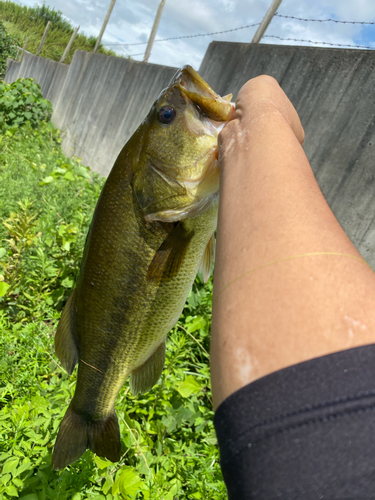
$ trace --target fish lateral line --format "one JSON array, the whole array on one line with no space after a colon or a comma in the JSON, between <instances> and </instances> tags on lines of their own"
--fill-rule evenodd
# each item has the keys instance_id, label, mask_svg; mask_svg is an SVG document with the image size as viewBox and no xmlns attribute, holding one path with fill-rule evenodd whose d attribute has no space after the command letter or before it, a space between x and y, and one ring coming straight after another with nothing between
<instances>
[{"instance_id":1,"label":"fish lateral line","mask_svg":"<svg viewBox=\"0 0 375 500\"><path fill-rule=\"evenodd\" d=\"M90 364L81 359L78 360L80 361L86 365L103 374L104 374L104 372Z\"/></svg>"}]
</instances>

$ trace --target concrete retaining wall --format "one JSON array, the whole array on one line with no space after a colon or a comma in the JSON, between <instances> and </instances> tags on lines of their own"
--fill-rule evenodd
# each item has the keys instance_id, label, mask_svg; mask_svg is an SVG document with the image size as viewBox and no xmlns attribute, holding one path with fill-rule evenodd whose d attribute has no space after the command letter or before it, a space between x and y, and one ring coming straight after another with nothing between
<instances>
[{"instance_id":1,"label":"concrete retaining wall","mask_svg":"<svg viewBox=\"0 0 375 500\"><path fill-rule=\"evenodd\" d=\"M7 83L12 83L17 80L19 71L21 64L21 63L14 60L10 58L7 58L7 69L6 74L3 80Z\"/></svg>"},{"instance_id":2,"label":"concrete retaining wall","mask_svg":"<svg viewBox=\"0 0 375 500\"><path fill-rule=\"evenodd\" d=\"M6 82L10 83L20 78L33 78L40 84L43 97L51 101L54 107L59 97L66 77L69 69L69 65L64 64L37 56L29 53L25 53L21 64L14 61L7 67L7 71L5 79ZM16 76L16 71L12 69L16 65L20 65Z\"/></svg>"},{"instance_id":3,"label":"concrete retaining wall","mask_svg":"<svg viewBox=\"0 0 375 500\"><path fill-rule=\"evenodd\" d=\"M53 123L64 132L63 148L66 154L80 156L84 163L103 175L108 174L121 149L143 120L160 91L167 86L177 69L82 51L76 51L58 101L54 108Z\"/></svg>"},{"instance_id":4,"label":"concrete retaining wall","mask_svg":"<svg viewBox=\"0 0 375 500\"><path fill-rule=\"evenodd\" d=\"M222 95L232 92L235 97L240 88L248 79L263 74L274 75L297 109L306 132L305 149L323 193L342 226L364 257L375 267L375 161L374 157L375 139L375 102L373 95L375 84L375 51L328 49L309 47L242 44L225 42L213 42L209 47L201 66L200 73L216 91ZM30 76L41 84L43 95L54 103L53 121L64 133L63 147L66 154L80 156L84 163L103 175L108 174L120 150L144 118L157 95L170 81L176 69L97 54L76 51L70 67L26 53L20 68L15 62L10 62L5 81Z\"/></svg>"},{"instance_id":5,"label":"concrete retaining wall","mask_svg":"<svg viewBox=\"0 0 375 500\"><path fill-rule=\"evenodd\" d=\"M366 260L375 268L375 101L374 97L375 81L375 51L354 50L272 45L259 45L217 42L213 42L209 47L201 66L201 74L215 90L222 95L232 92L235 96L241 87L248 79L264 74L275 77L298 111L306 134L304 148L310 161L318 182L328 203L346 232Z\"/></svg>"}]
</instances>

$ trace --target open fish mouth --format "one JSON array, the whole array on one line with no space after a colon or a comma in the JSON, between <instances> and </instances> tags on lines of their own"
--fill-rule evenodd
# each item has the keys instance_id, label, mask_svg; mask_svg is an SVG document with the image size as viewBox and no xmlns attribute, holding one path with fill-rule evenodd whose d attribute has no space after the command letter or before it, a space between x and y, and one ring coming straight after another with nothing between
<instances>
[{"instance_id":1,"label":"open fish mouth","mask_svg":"<svg viewBox=\"0 0 375 500\"><path fill-rule=\"evenodd\" d=\"M187 65L180 69L176 74L172 80L171 85L175 84L194 104L200 108L201 112L207 116L211 120L218 122L227 122L233 118L234 110L234 105L230 101L232 94L224 97L219 96L201 77L191 66Z\"/></svg>"}]
</instances>

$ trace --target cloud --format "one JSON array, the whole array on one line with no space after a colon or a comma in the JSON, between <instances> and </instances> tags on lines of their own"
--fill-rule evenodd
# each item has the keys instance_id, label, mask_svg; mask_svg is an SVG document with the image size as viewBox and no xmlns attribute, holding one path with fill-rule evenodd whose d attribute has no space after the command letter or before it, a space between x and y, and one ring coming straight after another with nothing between
<instances>
[{"instance_id":1,"label":"cloud","mask_svg":"<svg viewBox=\"0 0 375 500\"><path fill-rule=\"evenodd\" d=\"M270 5L272 0L166 0L165 6L157 35L157 39L195 35L229 30L261 21ZM274 17L266 34L287 38L305 39L322 42L356 44L360 41L375 46L375 26L366 27L359 25L301 21ZM128 44L147 42L160 0L118 0L115 6L103 39L104 44L123 42ZM178 67L188 62L198 69L211 40L250 42L257 28L253 27L215 35L188 38L163 42L155 42L149 62ZM354 2L338 0L284 0L278 9L280 14L305 18L324 19L329 18L359 21L375 21L375 2L371 0L358 0ZM109 5L109 0L67 0L63 3L59 0L47 0L48 5L62 11L74 26L80 25L82 31L89 35L97 36ZM147 45L107 45L122 55L144 53ZM274 38L263 38L262 43L278 44L283 43L309 45L308 42L285 41ZM36 1L31 0L17 1L32 6ZM142 56L136 56L135 59L142 60Z\"/></svg>"}]
</instances>

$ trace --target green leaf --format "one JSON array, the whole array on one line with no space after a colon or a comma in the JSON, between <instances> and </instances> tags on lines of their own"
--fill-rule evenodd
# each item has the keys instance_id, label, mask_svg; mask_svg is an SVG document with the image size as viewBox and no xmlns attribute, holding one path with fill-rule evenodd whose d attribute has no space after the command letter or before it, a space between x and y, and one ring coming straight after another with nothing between
<instances>
[{"instance_id":1,"label":"green leaf","mask_svg":"<svg viewBox=\"0 0 375 500\"><path fill-rule=\"evenodd\" d=\"M191 394L200 392L201 391L203 387L197 382L196 378L190 375L185 379L185 381L179 384L177 388L177 390L183 398L187 398L191 396Z\"/></svg>"},{"instance_id":2,"label":"green leaf","mask_svg":"<svg viewBox=\"0 0 375 500\"><path fill-rule=\"evenodd\" d=\"M41 187L42 186L46 184L52 183L54 180L55 179L51 176L47 176L49 177L44 178L42 182L40 182Z\"/></svg>"},{"instance_id":3,"label":"green leaf","mask_svg":"<svg viewBox=\"0 0 375 500\"><path fill-rule=\"evenodd\" d=\"M15 489L14 485L9 485L5 490L8 495L11 496L18 497L18 493L16 487Z\"/></svg>"},{"instance_id":4,"label":"green leaf","mask_svg":"<svg viewBox=\"0 0 375 500\"><path fill-rule=\"evenodd\" d=\"M69 180L74 181L75 179L75 178L72 172L70 171L68 171L64 176L64 178Z\"/></svg>"},{"instance_id":5,"label":"green leaf","mask_svg":"<svg viewBox=\"0 0 375 500\"><path fill-rule=\"evenodd\" d=\"M62 281L61 283L64 288L68 288L68 289L73 287L74 283L74 279L70 277L68 277L63 280Z\"/></svg>"},{"instance_id":6,"label":"green leaf","mask_svg":"<svg viewBox=\"0 0 375 500\"><path fill-rule=\"evenodd\" d=\"M4 248L0 248L0 259L6 255L7 253L6 249Z\"/></svg>"},{"instance_id":7,"label":"green leaf","mask_svg":"<svg viewBox=\"0 0 375 500\"><path fill-rule=\"evenodd\" d=\"M78 166L77 169L78 175L79 175L85 178L90 179L91 179L91 176L88 170L84 167L82 166Z\"/></svg>"},{"instance_id":8,"label":"green leaf","mask_svg":"<svg viewBox=\"0 0 375 500\"><path fill-rule=\"evenodd\" d=\"M38 500L38 496L36 494L32 493L22 497L21 498L20 500Z\"/></svg>"},{"instance_id":9,"label":"green leaf","mask_svg":"<svg viewBox=\"0 0 375 500\"><path fill-rule=\"evenodd\" d=\"M6 294L8 289L9 289L10 285L5 282L1 281L3 282L0 282L0 297L2 297Z\"/></svg>"},{"instance_id":10,"label":"green leaf","mask_svg":"<svg viewBox=\"0 0 375 500\"><path fill-rule=\"evenodd\" d=\"M0 479L1 483L4 485L6 485L9 481L11 478L12 477L10 473L4 475L2 475Z\"/></svg>"},{"instance_id":11,"label":"green leaf","mask_svg":"<svg viewBox=\"0 0 375 500\"><path fill-rule=\"evenodd\" d=\"M18 476L28 469L33 469L33 466L29 459L25 459L24 463L16 469L17 470L13 472L13 476L14 478Z\"/></svg>"},{"instance_id":12,"label":"green leaf","mask_svg":"<svg viewBox=\"0 0 375 500\"><path fill-rule=\"evenodd\" d=\"M135 495L142 485L142 481L138 474L133 467L126 467L121 474L114 484L112 488L112 494L117 494L118 491L122 494L131 495L135 496Z\"/></svg>"},{"instance_id":13,"label":"green leaf","mask_svg":"<svg viewBox=\"0 0 375 500\"><path fill-rule=\"evenodd\" d=\"M114 464L110 461L106 459L104 459L96 455L94 457L94 461L98 467L100 469L104 469L110 466Z\"/></svg>"}]
</instances>

